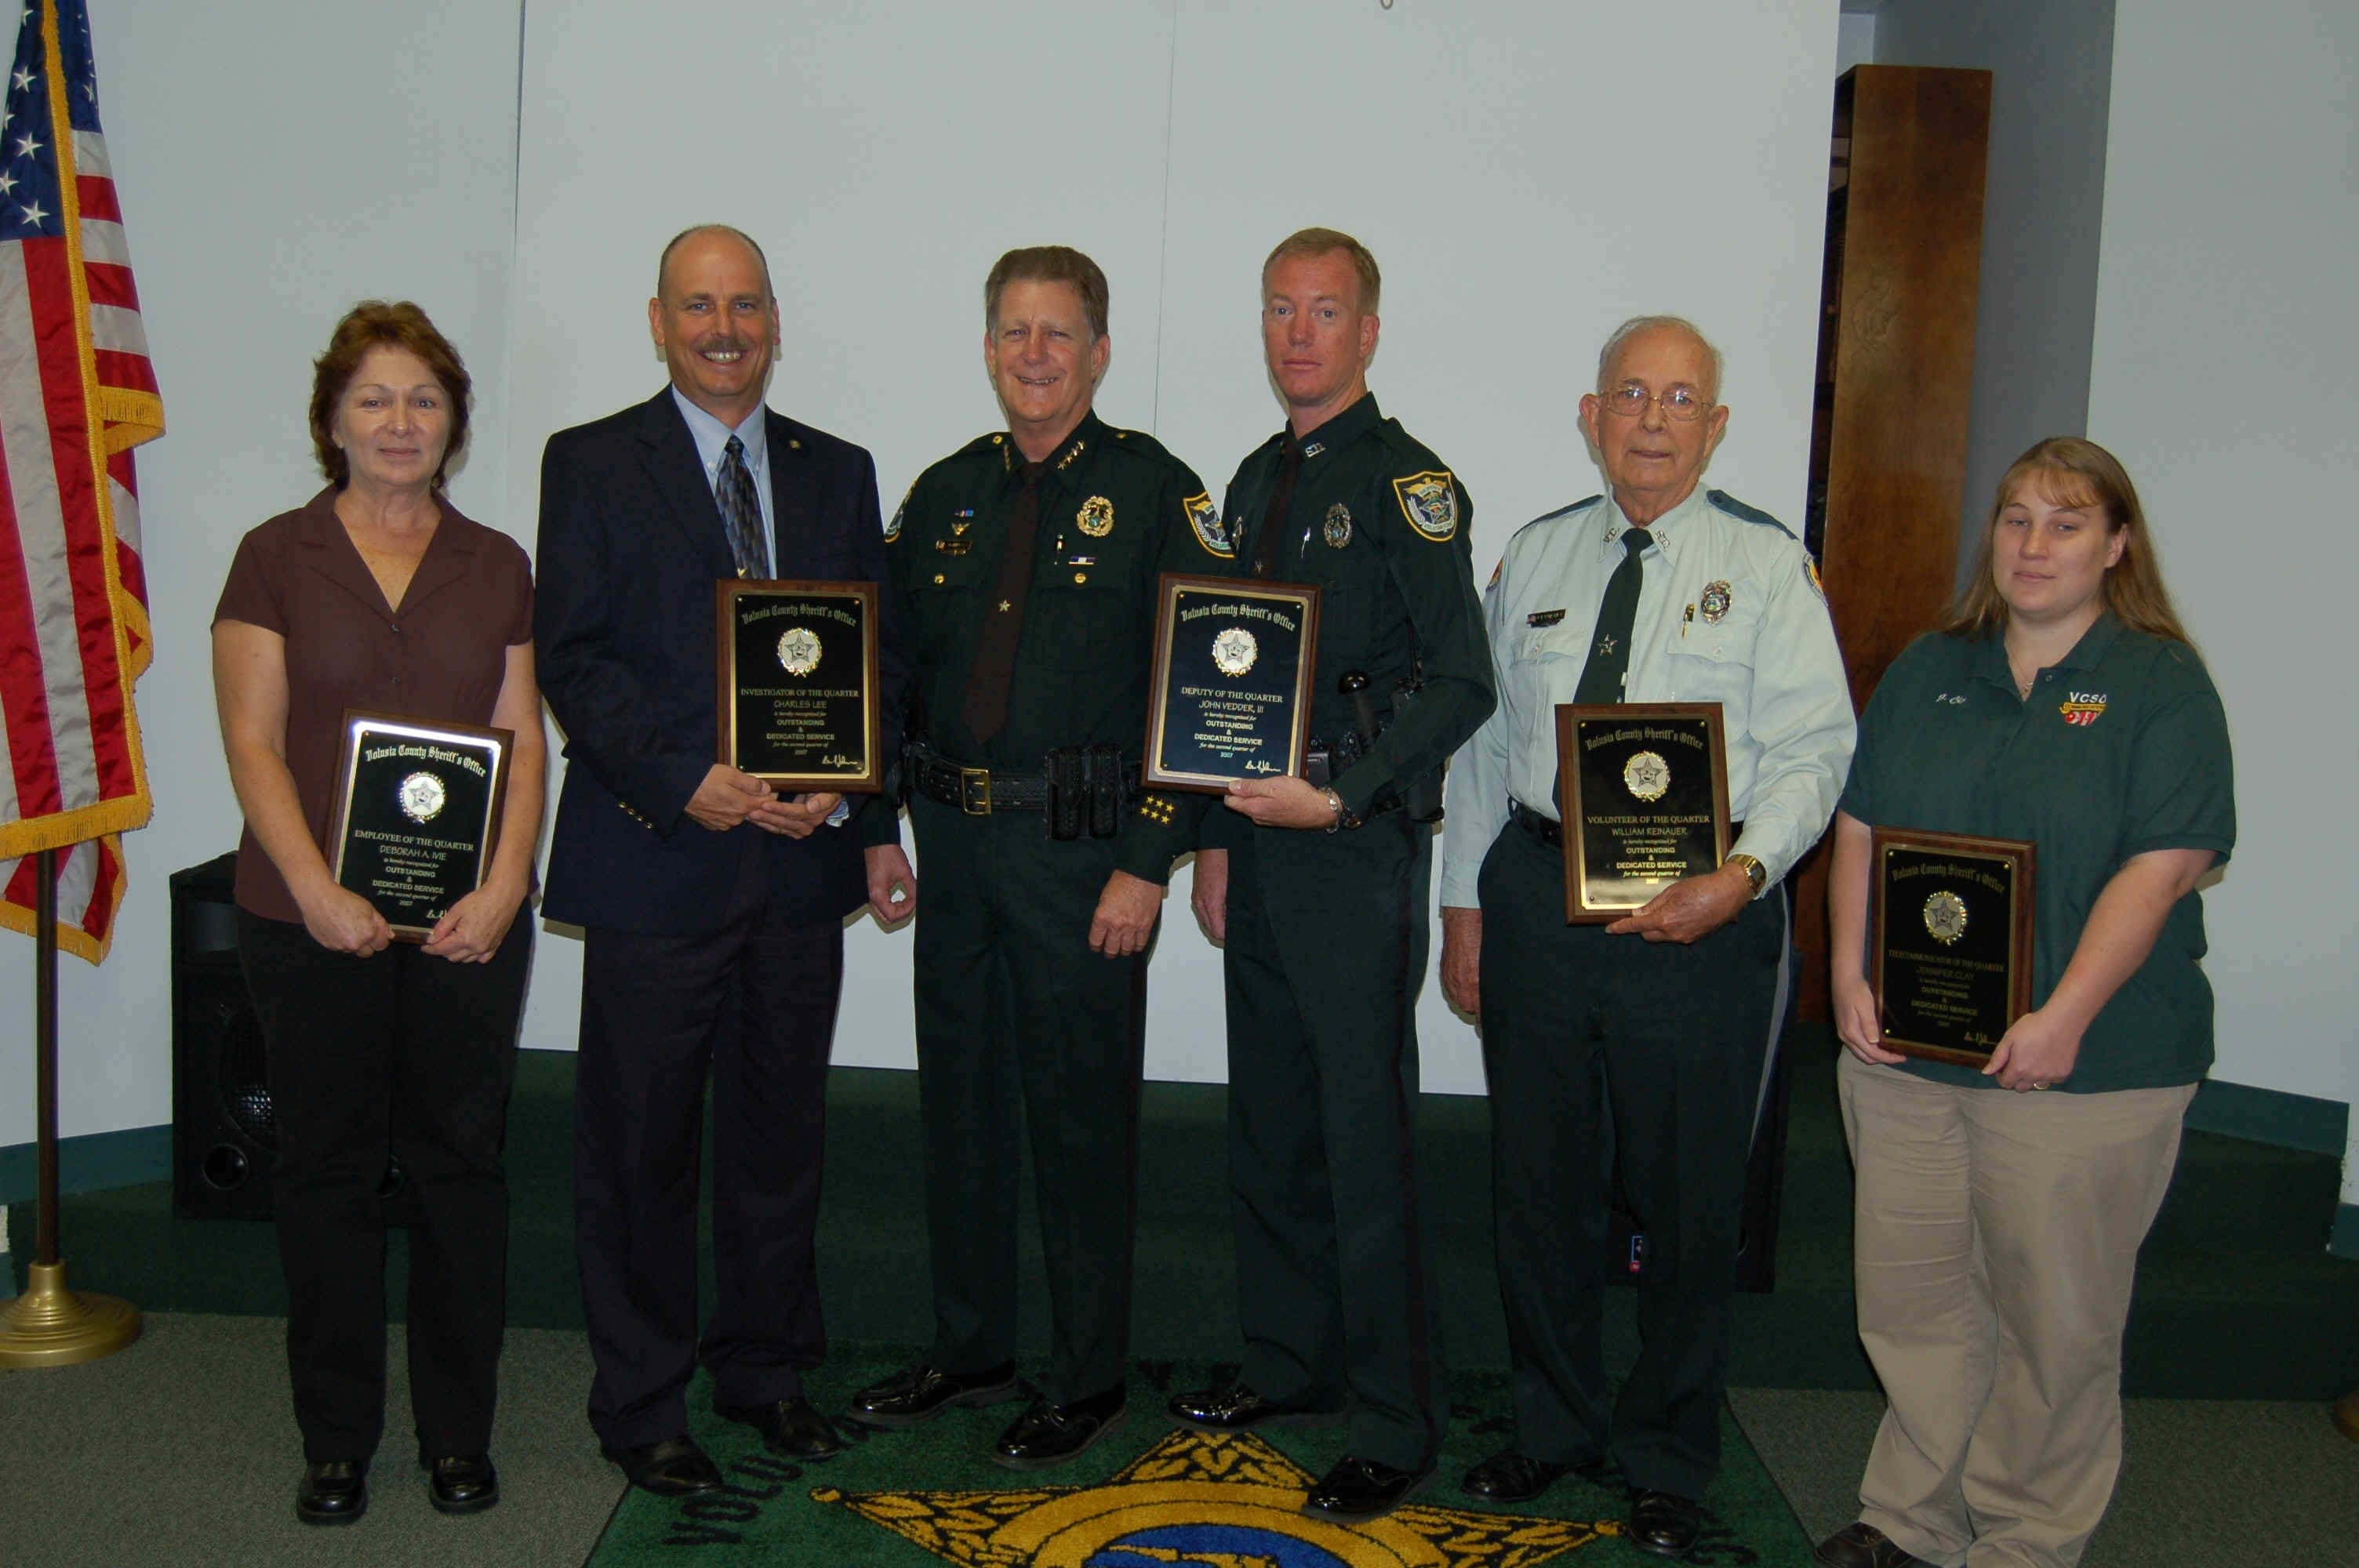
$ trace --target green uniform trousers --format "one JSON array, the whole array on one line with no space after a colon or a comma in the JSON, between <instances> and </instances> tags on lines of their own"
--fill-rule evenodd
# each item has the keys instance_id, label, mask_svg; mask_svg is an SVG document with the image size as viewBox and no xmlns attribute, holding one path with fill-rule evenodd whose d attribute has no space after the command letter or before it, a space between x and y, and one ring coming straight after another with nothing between
<instances>
[{"instance_id":1,"label":"green uniform trousers","mask_svg":"<svg viewBox=\"0 0 2359 1568\"><path fill-rule=\"evenodd\" d=\"M1632 1486L1700 1498L1716 1469L1744 1183L1767 1054L1782 1012L1787 925L1783 891L1748 903L1731 923L1688 946L1565 923L1562 853L1511 822L1490 848L1480 874L1480 979L1485 1068L1492 1111L1496 1251L1510 1349L1519 1449L1540 1460L1574 1464L1610 1453ZM1616 1147L1626 1191L1647 1242L1637 1313L1643 1348L1608 1418L1601 1333L1613 1165Z\"/></svg>"},{"instance_id":2,"label":"green uniform trousers","mask_svg":"<svg viewBox=\"0 0 2359 1568\"><path fill-rule=\"evenodd\" d=\"M1091 919L1114 864L1118 839L1049 840L1038 811L974 816L920 797L910 804L925 894L915 930L915 1022L936 1336L929 1361L950 1373L971 1374L1013 1358L1017 1346L1019 1124L1028 1122L1051 1315L1050 1356L1040 1392L1058 1404L1099 1394L1125 1380L1129 1331L1139 1091L1143 1063L1147 957L1107 958L1088 949Z\"/></svg>"},{"instance_id":3,"label":"green uniform trousers","mask_svg":"<svg viewBox=\"0 0 2359 1568\"><path fill-rule=\"evenodd\" d=\"M1414 1005L1428 955L1431 830L1395 813L1343 834L1255 828L1231 852L1225 962L1231 1171L1245 1385L1281 1406L1351 1411L1351 1453L1400 1468L1423 1469L1435 1460L1449 1415L1438 1308L1419 1195L1414 1119L1419 1080Z\"/></svg>"}]
</instances>

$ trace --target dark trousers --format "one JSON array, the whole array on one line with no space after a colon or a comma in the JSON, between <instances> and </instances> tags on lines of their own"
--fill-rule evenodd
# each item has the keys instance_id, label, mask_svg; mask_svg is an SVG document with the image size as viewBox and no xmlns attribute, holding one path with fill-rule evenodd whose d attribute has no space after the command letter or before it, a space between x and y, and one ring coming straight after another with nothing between
<instances>
[{"instance_id":1,"label":"dark trousers","mask_svg":"<svg viewBox=\"0 0 2359 1568\"><path fill-rule=\"evenodd\" d=\"M321 948L301 925L239 913L242 968L263 1029L280 1145L272 1187L275 1218L288 1295L288 1354L293 1400L307 1460L367 1460L383 1431L386 1320L383 1205L377 1192L390 1156L398 1162L420 1217L411 1231L407 1318L411 1401L420 1452L436 1456L480 1454L489 1448L503 1331L508 1214L502 1153L521 1006L532 945L530 910L522 910L490 963L457 964L401 943L365 959Z\"/></svg>"},{"instance_id":2,"label":"dark trousers","mask_svg":"<svg viewBox=\"0 0 2359 1568\"><path fill-rule=\"evenodd\" d=\"M1419 1069L1413 1009L1428 951L1431 830L1396 814L1337 836L1256 828L1231 855L1225 964L1233 1210L1245 1354L1241 1380L1283 1406L1352 1411L1351 1452L1403 1469L1423 1469L1436 1458L1449 1414L1436 1292L1426 1240L1414 1126Z\"/></svg>"},{"instance_id":3,"label":"dark trousers","mask_svg":"<svg viewBox=\"0 0 2359 1568\"><path fill-rule=\"evenodd\" d=\"M1736 919L1690 946L1605 934L1603 926L1565 925L1562 853L1509 825L1489 850L1481 873L1483 1043L1492 1114L1497 1259L1510 1345L1519 1448L1538 1459L1576 1463L1610 1451L1633 1486L1699 1498L1715 1473L1745 1168L1766 1061L1777 1022L1788 935L1783 890L1747 904ZM1608 1418L1600 1334L1614 1151L1647 1244L1638 1306L1641 1354Z\"/></svg>"},{"instance_id":4,"label":"dark trousers","mask_svg":"<svg viewBox=\"0 0 2359 1568\"><path fill-rule=\"evenodd\" d=\"M970 1374L1013 1358L1017 1342L1017 1218L1020 1127L1028 1126L1050 1308L1050 1353L1041 1393L1060 1404L1115 1388L1125 1379L1130 1319L1139 1089L1144 1051L1147 956L1109 959L1087 946L1092 916L1114 865L1114 840L1050 841L1037 812L973 817L920 797L910 805L926 891L914 940L916 1029L936 1337L929 1359L947 1371Z\"/></svg>"},{"instance_id":5,"label":"dark trousers","mask_svg":"<svg viewBox=\"0 0 2359 1568\"><path fill-rule=\"evenodd\" d=\"M687 1433L685 1390L699 1359L712 1373L716 1403L750 1406L800 1395L800 1373L820 1364L825 1348L812 1247L823 1149L826 1071L842 976L842 925L778 906L769 894L766 856L749 852L718 930L690 938L587 930L576 1087L575 1191L577 1252L594 1371L589 1420L604 1446L638 1446ZM697 1225L704 1094L708 1072L712 1081L714 1260L718 1301L699 1341Z\"/></svg>"}]
</instances>

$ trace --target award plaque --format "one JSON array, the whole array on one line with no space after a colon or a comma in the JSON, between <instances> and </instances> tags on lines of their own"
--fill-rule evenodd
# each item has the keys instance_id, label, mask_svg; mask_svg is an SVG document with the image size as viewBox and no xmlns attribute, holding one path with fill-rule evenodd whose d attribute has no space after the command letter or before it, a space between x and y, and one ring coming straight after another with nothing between
<instances>
[{"instance_id":1,"label":"award plaque","mask_svg":"<svg viewBox=\"0 0 2359 1568\"><path fill-rule=\"evenodd\" d=\"M2010 1025L2030 1008L2036 846L2029 842L1876 827L1872 832L1871 975L1886 1050L1978 1067L1985 1065Z\"/></svg>"},{"instance_id":2,"label":"award plaque","mask_svg":"<svg viewBox=\"0 0 2359 1568\"><path fill-rule=\"evenodd\" d=\"M1160 575L1143 776L1147 787L1219 794L1243 777L1299 775L1303 773L1314 673L1320 589L1311 585L1164 573Z\"/></svg>"},{"instance_id":3,"label":"award plaque","mask_svg":"<svg viewBox=\"0 0 2359 1568\"><path fill-rule=\"evenodd\" d=\"M877 592L875 583L722 579L716 582L718 761L766 781L779 792L876 793L881 787Z\"/></svg>"},{"instance_id":4,"label":"award plaque","mask_svg":"<svg viewBox=\"0 0 2359 1568\"><path fill-rule=\"evenodd\" d=\"M1670 881L1718 869L1731 843L1721 705L1710 704L1558 705L1557 711L1567 924L1606 924L1648 903Z\"/></svg>"},{"instance_id":5,"label":"award plaque","mask_svg":"<svg viewBox=\"0 0 2359 1568\"><path fill-rule=\"evenodd\" d=\"M329 842L332 875L339 884L373 903L398 940L423 941L454 903L480 886L495 848L514 733L510 730L345 709Z\"/></svg>"}]
</instances>

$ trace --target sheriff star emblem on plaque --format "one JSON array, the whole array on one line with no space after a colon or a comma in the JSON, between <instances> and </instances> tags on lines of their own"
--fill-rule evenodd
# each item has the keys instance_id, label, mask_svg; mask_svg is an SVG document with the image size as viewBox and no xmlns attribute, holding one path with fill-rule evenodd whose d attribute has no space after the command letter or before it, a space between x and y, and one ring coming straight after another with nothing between
<instances>
[{"instance_id":1,"label":"sheriff star emblem on plaque","mask_svg":"<svg viewBox=\"0 0 2359 1568\"><path fill-rule=\"evenodd\" d=\"M1968 923L1968 907L1954 892L1945 889L1935 892L1927 898L1922 912L1923 922L1928 934L1945 946L1954 945L1963 934Z\"/></svg>"},{"instance_id":2,"label":"sheriff star emblem on plaque","mask_svg":"<svg viewBox=\"0 0 2359 1568\"><path fill-rule=\"evenodd\" d=\"M421 824L430 820L443 809L447 799L446 789L440 777L430 772L419 771L407 775L398 786L397 796L399 806L405 816Z\"/></svg>"},{"instance_id":3,"label":"sheriff star emblem on plaque","mask_svg":"<svg viewBox=\"0 0 2359 1568\"><path fill-rule=\"evenodd\" d=\"M779 639L777 651L779 662L788 674L797 676L808 676L819 665L822 652L821 641L815 633L807 628L798 626L786 631Z\"/></svg>"},{"instance_id":4,"label":"sheriff star emblem on plaque","mask_svg":"<svg viewBox=\"0 0 2359 1568\"><path fill-rule=\"evenodd\" d=\"M1251 632L1243 627L1232 626L1223 630L1214 638L1212 650L1214 665L1222 675L1234 678L1250 672L1257 657L1257 643Z\"/></svg>"},{"instance_id":5,"label":"sheriff star emblem on plaque","mask_svg":"<svg viewBox=\"0 0 2359 1568\"><path fill-rule=\"evenodd\" d=\"M1660 798L1667 793L1670 780L1670 772L1665 760L1658 754L1650 751L1639 751L1625 761L1623 775L1625 786L1634 797L1643 802L1650 803Z\"/></svg>"}]
</instances>

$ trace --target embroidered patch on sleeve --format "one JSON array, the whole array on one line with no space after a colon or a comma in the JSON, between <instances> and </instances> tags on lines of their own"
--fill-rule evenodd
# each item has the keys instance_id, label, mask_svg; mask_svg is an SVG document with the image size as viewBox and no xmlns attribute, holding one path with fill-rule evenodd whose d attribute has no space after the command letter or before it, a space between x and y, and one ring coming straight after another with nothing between
<instances>
[{"instance_id":1,"label":"embroidered patch on sleeve","mask_svg":"<svg viewBox=\"0 0 2359 1568\"><path fill-rule=\"evenodd\" d=\"M1457 493L1449 470L1430 470L1394 480L1393 485L1405 516L1419 535L1435 542L1446 541L1455 535L1459 521Z\"/></svg>"}]
</instances>

